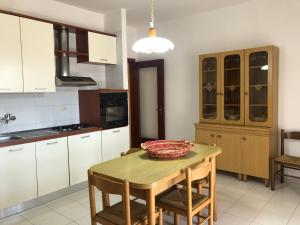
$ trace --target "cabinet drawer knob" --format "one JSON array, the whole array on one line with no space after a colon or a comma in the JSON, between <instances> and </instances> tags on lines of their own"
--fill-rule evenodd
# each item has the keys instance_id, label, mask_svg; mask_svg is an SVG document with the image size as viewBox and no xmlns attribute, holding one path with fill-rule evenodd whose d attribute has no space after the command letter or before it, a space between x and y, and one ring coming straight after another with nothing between
<instances>
[{"instance_id":1,"label":"cabinet drawer knob","mask_svg":"<svg viewBox=\"0 0 300 225\"><path fill-rule=\"evenodd\" d=\"M24 149L22 148L18 148L16 149L10 149L9 152L15 152L22 151Z\"/></svg>"},{"instance_id":2,"label":"cabinet drawer knob","mask_svg":"<svg viewBox=\"0 0 300 225\"><path fill-rule=\"evenodd\" d=\"M99 59L102 61L108 61L108 59Z\"/></svg>"},{"instance_id":3,"label":"cabinet drawer knob","mask_svg":"<svg viewBox=\"0 0 300 225\"><path fill-rule=\"evenodd\" d=\"M214 134L210 134L211 137L214 137Z\"/></svg>"},{"instance_id":4,"label":"cabinet drawer knob","mask_svg":"<svg viewBox=\"0 0 300 225\"><path fill-rule=\"evenodd\" d=\"M248 92L244 92L244 95L248 95Z\"/></svg>"},{"instance_id":5,"label":"cabinet drawer knob","mask_svg":"<svg viewBox=\"0 0 300 225\"><path fill-rule=\"evenodd\" d=\"M121 131L120 130L117 130L113 131L113 133L117 133Z\"/></svg>"},{"instance_id":6,"label":"cabinet drawer knob","mask_svg":"<svg viewBox=\"0 0 300 225\"><path fill-rule=\"evenodd\" d=\"M218 138L221 138L223 136L221 135L217 135Z\"/></svg>"},{"instance_id":7,"label":"cabinet drawer knob","mask_svg":"<svg viewBox=\"0 0 300 225\"><path fill-rule=\"evenodd\" d=\"M245 140L243 141L247 140L246 137L242 137L242 140Z\"/></svg>"}]
</instances>

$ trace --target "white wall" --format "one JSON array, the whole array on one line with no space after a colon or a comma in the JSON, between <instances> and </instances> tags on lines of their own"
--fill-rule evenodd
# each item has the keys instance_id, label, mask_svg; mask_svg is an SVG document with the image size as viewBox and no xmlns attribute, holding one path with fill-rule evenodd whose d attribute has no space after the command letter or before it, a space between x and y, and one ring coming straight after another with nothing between
<instances>
[{"instance_id":1,"label":"white wall","mask_svg":"<svg viewBox=\"0 0 300 225\"><path fill-rule=\"evenodd\" d=\"M0 123L0 133L54 126L75 123L79 123L78 92L78 88L57 88L57 93L23 94L0 94L0 117L6 112L16 114L17 119L7 125ZM4 10L16 12L37 17L56 21L102 31L104 27L104 16L100 14L65 4L50 0L0 0L0 8ZM70 59L70 67L71 75L80 75L93 77L98 83L98 87L105 87L105 66L99 65L77 64L75 57ZM70 35L70 48L74 48L74 35Z\"/></svg>"},{"instance_id":2,"label":"white wall","mask_svg":"<svg viewBox=\"0 0 300 225\"><path fill-rule=\"evenodd\" d=\"M163 57L165 60L165 92L166 114L166 137L170 139L174 138L179 139L185 138L194 140L194 129L193 124L199 120L198 115L198 55L207 53L238 49L267 45L275 45L279 47L280 51L279 102L279 128L295 130L300 130L300 107L297 101L297 97L300 96L300 69L299 65L300 61L299 57L300 47L300 31L298 27L300 19L300 1L296 0L254 0L249 2L231 7L200 14L167 22L156 24L158 35L169 38L175 43L175 49L164 55L150 55L152 56L139 55L139 59L154 58L159 58ZM147 35L147 23L144 27L138 27L138 38ZM299 151L293 153L300 155Z\"/></svg>"}]
</instances>

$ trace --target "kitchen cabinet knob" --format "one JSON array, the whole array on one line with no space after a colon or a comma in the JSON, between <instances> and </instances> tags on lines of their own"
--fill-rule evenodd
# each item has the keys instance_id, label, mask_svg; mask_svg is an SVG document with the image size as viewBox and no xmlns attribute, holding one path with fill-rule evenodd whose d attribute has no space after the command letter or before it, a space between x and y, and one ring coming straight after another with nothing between
<instances>
[{"instance_id":1,"label":"kitchen cabinet knob","mask_svg":"<svg viewBox=\"0 0 300 225\"><path fill-rule=\"evenodd\" d=\"M117 130L113 131L113 133L117 133L121 131L120 130Z\"/></svg>"},{"instance_id":2,"label":"kitchen cabinet knob","mask_svg":"<svg viewBox=\"0 0 300 225\"><path fill-rule=\"evenodd\" d=\"M244 92L245 95L248 95L248 92Z\"/></svg>"},{"instance_id":3,"label":"kitchen cabinet knob","mask_svg":"<svg viewBox=\"0 0 300 225\"><path fill-rule=\"evenodd\" d=\"M22 148L18 148L16 149L10 149L9 152L15 152L22 151L24 149Z\"/></svg>"},{"instance_id":4,"label":"kitchen cabinet knob","mask_svg":"<svg viewBox=\"0 0 300 225\"><path fill-rule=\"evenodd\" d=\"M243 141L247 140L246 137L242 137L242 140L245 140Z\"/></svg>"},{"instance_id":5,"label":"kitchen cabinet knob","mask_svg":"<svg viewBox=\"0 0 300 225\"><path fill-rule=\"evenodd\" d=\"M214 134L209 135L212 137L214 137Z\"/></svg>"},{"instance_id":6,"label":"kitchen cabinet knob","mask_svg":"<svg viewBox=\"0 0 300 225\"><path fill-rule=\"evenodd\" d=\"M218 93L221 95L219 96L223 96L223 93L222 92Z\"/></svg>"},{"instance_id":7,"label":"kitchen cabinet knob","mask_svg":"<svg viewBox=\"0 0 300 225\"><path fill-rule=\"evenodd\" d=\"M59 143L56 141L52 142L48 142L47 145L53 145Z\"/></svg>"},{"instance_id":8,"label":"kitchen cabinet knob","mask_svg":"<svg viewBox=\"0 0 300 225\"><path fill-rule=\"evenodd\" d=\"M99 59L102 61L108 61L108 59Z\"/></svg>"},{"instance_id":9,"label":"kitchen cabinet knob","mask_svg":"<svg viewBox=\"0 0 300 225\"><path fill-rule=\"evenodd\" d=\"M90 135L85 135L87 136L82 136L81 139L85 139L90 137Z\"/></svg>"},{"instance_id":10,"label":"kitchen cabinet knob","mask_svg":"<svg viewBox=\"0 0 300 225\"><path fill-rule=\"evenodd\" d=\"M218 138L221 138L223 136L221 135L217 135Z\"/></svg>"}]
</instances>

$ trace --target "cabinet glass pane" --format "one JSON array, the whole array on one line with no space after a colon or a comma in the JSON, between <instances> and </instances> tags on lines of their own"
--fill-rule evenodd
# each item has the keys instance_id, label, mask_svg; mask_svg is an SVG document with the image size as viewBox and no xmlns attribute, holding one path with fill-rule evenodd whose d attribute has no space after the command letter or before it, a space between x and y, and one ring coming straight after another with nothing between
<instances>
[{"instance_id":1,"label":"cabinet glass pane","mask_svg":"<svg viewBox=\"0 0 300 225\"><path fill-rule=\"evenodd\" d=\"M249 112L250 120L254 122L266 122L268 118L268 60L268 54L265 50L260 52L255 52L250 54L249 61Z\"/></svg>"},{"instance_id":2,"label":"cabinet glass pane","mask_svg":"<svg viewBox=\"0 0 300 225\"><path fill-rule=\"evenodd\" d=\"M217 59L214 57L210 57L212 58L207 58L202 61L202 66L203 70L202 72L203 76L202 91L202 110L203 118L206 119L216 119L217 117Z\"/></svg>"},{"instance_id":3,"label":"cabinet glass pane","mask_svg":"<svg viewBox=\"0 0 300 225\"><path fill-rule=\"evenodd\" d=\"M229 55L224 58L224 112L224 116L225 120L229 120L238 121L240 118L240 72L241 74L240 67L240 55L235 54L237 55Z\"/></svg>"}]
</instances>

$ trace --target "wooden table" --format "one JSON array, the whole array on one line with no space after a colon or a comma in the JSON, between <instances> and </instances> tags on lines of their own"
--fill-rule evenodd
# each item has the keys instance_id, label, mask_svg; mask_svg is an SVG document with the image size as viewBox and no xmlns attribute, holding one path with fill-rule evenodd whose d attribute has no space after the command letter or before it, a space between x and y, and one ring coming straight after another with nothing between
<instances>
[{"instance_id":1,"label":"wooden table","mask_svg":"<svg viewBox=\"0 0 300 225\"><path fill-rule=\"evenodd\" d=\"M146 152L140 151L113 160L98 164L90 168L92 171L116 178L123 180L129 180L131 189L130 195L138 195L137 197L145 198L147 202L149 225L155 225L155 196L181 181L184 180L185 176L182 172L187 167L200 163L206 159L211 160L213 168L212 176L214 183L212 184L215 188L215 170L216 172L215 162L216 156L220 154L221 150L220 148L206 145L195 144L191 151L183 158L175 160L157 160L149 158ZM213 200L211 204L215 204Z\"/></svg>"}]
</instances>

